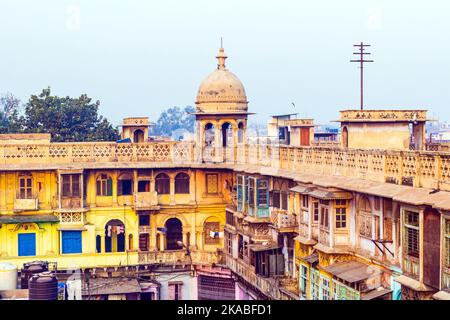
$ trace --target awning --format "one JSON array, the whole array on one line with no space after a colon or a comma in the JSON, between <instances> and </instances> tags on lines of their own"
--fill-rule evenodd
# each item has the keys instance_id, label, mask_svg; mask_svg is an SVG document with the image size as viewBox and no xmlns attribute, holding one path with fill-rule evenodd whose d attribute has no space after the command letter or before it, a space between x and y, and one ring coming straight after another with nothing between
<instances>
[{"instance_id":1,"label":"awning","mask_svg":"<svg viewBox=\"0 0 450 320\"><path fill-rule=\"evenodd\" d=\"M57 216L49 214L48 215L42 214L28 214L26 215L0 215L0 224L8 224L29 223L33 223L54 222L59 222L59 218Z\"/></svg>"},{"instance_id":2,"label":"awning","mask_svg":"<svg viewBox=\"0 0 450 320\"><path fill-rule=\"evenodd\" d=\"M263 244L250 244L249 247L251 251L257 252L271 250L277 249L281 248L281 246L274 242L273 243Z\"/></svg>"},{"instance_id":3,"label":"awning","mask_svg":"<svg viewBox=\"0 0 450 320\"><path fill-rule=\"evenodd\" d=\"M450 289L446 289L438 292L433 295L433 299L438 300L450 300Z\"/></svg>"},{"instance_id":4,"label":"awning","mask_svg":"<svg viewBox=\"0 0 450 320\"><path fill-rule=\"evenodd\" d=\"M429 287L422 283L414 279L404 275L399 275L401 276L398 276L393 280L399 283L403 286L405 286L415 291L422 291L424 292L435 291L433 288Z\"/></svg>"},{"instance_id":5,"label":"awning","mask_svg":"<svg viewBox=\"0 0 450 320\"><path fill-rule=\"evenodd\" d=\"M349 200L353 198L352 194L350 192L342 191L332 191L316 189L308 193L310 195L316 198L323 200L334 200L336 199Z\"/></svg>"},{"instance_id":6,"label":"awning","mask_svg":"<svg viewBox=\"0 0 450 320\"><path fill-rule=\"evenodd\" d=\"M85 282L83 282L82 289L82 295L99 295L118 294L137 293L141 293L141 288L139 283L136 279L118 278L90 278L89 281L89 285Z\"/></svg>"},{"instance_id":7,"label":"awning","mask_svg":"<svg viewBox=\"0 0 450 320\"><path fill-rule=\"evenodd\" d=\"M309 239L300 235L299 235L295 237L294 240L306 245L313 245L317 244L317 241L313 239Z\"/></svg>"},{"instance_id":8,"label":"awning","mask_svg":"<svg viewBox=\"0 0 450 320\"><path fill-rule=\"evenodd\" d=\"M372 300L383 296L388 294L392 292L392 290L387 289L383 287L379 287L367 293L361 294L361 300Z\"/></svg>"},{"instance_id":9,"label":"awning","mask_svg":"<svg viewBox=\"0 0 450 320\"><path fill-rule=\"evenodd\" d=\"M313 254L300 258L304 261L312 265L313 264L317 263L319 259L319 256L317 252L313 253Z\"/></svg>"},{"instance_id":10,"label":"awning","mask_svg":"<svg viewBox=\"0 0 450 320\"><path fill-rule=\"evenodd\" d=\"M271 223L271 221L269 217L265 218L257 218L255 217L247 216L243 219L246 221L252 223Z\"/></svg>"},{"instance_id":11,"label":"awning","mask_svg":"<svg viewBox=\"0 0 450 320\"><path fill-rule=\"evenodd\" d=\"M332 274L332 275L349 283L353 283L362 281L374 276L381 274L381 271L377 268L371 265L366 264L358 261L348 261L346 262L339 262L323 268L323 270L327 272Z\"/></svg>"},{"instance_id":12,"label":"awning","mask_svg":"<svg viewBox=\"0 0 450 320\"><path fill-rule=\"evenodd\" d=\"M314 190L315 188L311 186L303 186L299 185L290 189L290 191L296 192L302 194L307 194Z\"/></svg>"}]
</instances>

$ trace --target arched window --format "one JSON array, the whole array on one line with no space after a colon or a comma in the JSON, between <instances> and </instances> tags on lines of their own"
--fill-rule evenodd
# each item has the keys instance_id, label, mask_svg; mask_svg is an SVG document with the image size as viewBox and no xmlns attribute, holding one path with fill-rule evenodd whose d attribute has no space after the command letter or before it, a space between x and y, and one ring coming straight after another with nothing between
<instances>
[{"instance_id":1,"label":"arched window","mask_svg":"<svg viewBox=\"0 0 450 320\"><path fill-rule=\"evenodd\" d=\"M183 248L179 246L178 242L183 240L182 239L182 225L181 221L176 218L171 218L166 221L165 225L166 229L166 250L179 250Z\"/></svg>"},{"instance_id":2,"label":"arched window","mask_svg":"<svg viewBox=\"0 0 450 320\"><path fill-rule=\"evenodd\" d=\"M97 177L97 196L112 196L112 181L111 177L106 174L102 174Z\"/></svg>"},{"instance_id":3,"label":"arched window","mask_svg":"<svg viewBox=\"0 0 450 320\"><path fill-rule=\"evenodd\" d=\"M213 144L215 136L215 128L213 124L211 123L207 123L205 126L204 137L206 147L207 146L209 146Z\"/></svg>"},{"instance_id":4,"label":"arched window","mask_svg":"<svg viewBox=\"0 0 450 320\"><path fill-rule=\"evenodd\" d=\"M133 142L138 143L144 142L145 141L144 132L140 129L138 129L134 131L133 136Z\"/></svg>"},{"instance_id":5,"label":"arched window","mask_svg":"<svg viewBox=\"0 0 450 320\"><path fill-rule=\"evenodd\" d=\"M218 219L212 218L208 218L204 223L204 243L207 244L218 244L220 243L220 239L223 235L223 232L220 231L220 223Z\"/></svg>"},{"instance_id":6,"label":"arched window","mask_svg":"<svg viewBox=\"0 0 450 320\"><path fill-rule=\"evenodd\" d=\"M170 194L170 179L168 175L164 173L161 173L157 175L155 179L155 188L157 193L160 194Z\"/></svg>"},{"instance_id":7,"label":"arched window","mask_svg":"<svg viewBox=\"0 0 450 320\"><path fill-rule=\"evenodd\" d=\"M238 126L238 143L243 143L244 137L244 125L241 121Z\"/></svg>"},{"instance_id":8,"label":"arched window","mask_svg":"<svg viewBox=\"0 0 450 320\"><path fill-rule=\"evenodd\" d=\"M226 122L222 124L222 145L223 147L227 147L233 143L232 134L232 126L230 123Z\"/></svg>"},{"instance_id":9,"label":"arched window","mask_svg":"<svg viewBox=\"0 0 450 320\"><path fill-rule=\"evenodd\" d=\"M347 127L344 127L342 131L342 145L344 148L348 148L348 131Z\"/></svg>"},{"instance_id":10,"label":"arched window","mask_svg":"<svg viewBox=\"0 0 450 320\"><path fill-rule=\"evenodd\" d=\"M184 173L180 173L176 175L175 180L175 194L189 194L190 190L189 192L190 179L188 174Z\"/></svg>"},{"instance_id":11,"label":"arched window","mask_svg":"<svg viewBox=\"0 0 450 320\"><path fill-rule=\"evenodd\" d=\"M364 211L371 214L372 210L369 198L366 196L361 196L358 203L358 208L360 211Z\"/></svg>"},{"instance_id":12,"label":"arched window","mask_svg":"<svg viewBox=\"0 0 450 320\"><path fill-rule=\"evenodd\" d=\"M105 252L125 252L125 226L119 219L115 219L108 222L105 227Z\"/></svg>"}]
</instances>

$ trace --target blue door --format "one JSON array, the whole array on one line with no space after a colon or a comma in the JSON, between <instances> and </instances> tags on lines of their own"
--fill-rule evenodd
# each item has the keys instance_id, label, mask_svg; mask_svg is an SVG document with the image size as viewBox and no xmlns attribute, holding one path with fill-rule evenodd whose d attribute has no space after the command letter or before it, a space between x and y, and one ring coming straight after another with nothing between
<instances>
[{"instance_id":1,"label":"blue door","mask_svg":"<svg viewBox=\"0 0 450 320\"><path fill-rule=\"evenodd\" d=\"M62 231L62 252L63 254L76 253L81 253L82 251L82 238L81 231Z\"/></svg>"},{"instance_id":2,"label":"blue door","mask_svg":"<svg viewBox=\"0 0 450 320\"><path fill-rule=\"evenodd\" d=\"M26 233L22 234L18 234L18 252L19 256L32 256L36 255L36 234L34 233Z\"/></svg>"}]
</instances>

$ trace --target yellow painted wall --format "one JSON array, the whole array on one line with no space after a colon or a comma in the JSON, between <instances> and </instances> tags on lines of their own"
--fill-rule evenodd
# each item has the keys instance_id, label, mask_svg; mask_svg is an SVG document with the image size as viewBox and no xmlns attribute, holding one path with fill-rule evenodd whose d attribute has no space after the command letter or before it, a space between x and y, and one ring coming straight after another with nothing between
<instances>
[{"instance_id":1,"label":"yellow painted wall","mask_svg":"<svg viewBox=\"0 0 450 320\"><path fill-rule=\"evenodd\" d=\"M348 131L348 148L374 149L382 149L409 150L409 140L410 134L408 125L405 123L353 123L349 124L344 124Z\"/></svg>"}]
</instances>

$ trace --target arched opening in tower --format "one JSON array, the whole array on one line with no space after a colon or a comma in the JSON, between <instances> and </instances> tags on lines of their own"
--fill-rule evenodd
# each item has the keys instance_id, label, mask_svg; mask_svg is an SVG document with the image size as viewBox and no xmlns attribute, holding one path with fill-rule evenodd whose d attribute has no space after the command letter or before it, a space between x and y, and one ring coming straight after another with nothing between
<instances>
[{"instance_id":1,"label":"arched opening in tower","mask_svg":"<svg viewBox=\"0 0 450 320\"><path fill-rule=\"evenodd\" d=\"M232 126L229 122L225 122L222 126L222 145L224 148L229 147L232 143Z\"/></svg>"}]
</instances>

